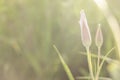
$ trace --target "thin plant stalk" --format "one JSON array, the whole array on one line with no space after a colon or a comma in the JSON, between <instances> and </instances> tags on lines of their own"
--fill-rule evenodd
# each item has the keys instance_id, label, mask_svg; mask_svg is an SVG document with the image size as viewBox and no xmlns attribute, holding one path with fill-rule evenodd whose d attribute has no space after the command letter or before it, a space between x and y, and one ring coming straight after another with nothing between
<instances>
[{"instance_id":1,"label":"thin plant stalk","mask_svg":"<svg viewBox=\"0 0 120 80\"><path fill-rule=\"evenodd\" d=\"M97 66L97 70L99 70L100 64L100 55L101 57L100 53L101 54L100 50L101 52L101 47L98 47L98 55ZM96 80L100 79L99 78L99 73L100 75L99 71L97 74L96 72Z\"/></svg>"},{"instance_id":2,"label":"thin plant stalk","mask_svg":"<svg viewBox=\"0 0 120 80\"><path fill-rule=\"evenodd\" d=\"M91 53L90 55L89 47L86 47L87 53L88 66L89 66L90 75L92 79L93 80L94 80L94 77L92 64Z\"/></svg>"},{"instance_id":3,"label":"thin plant stalk","mask_svg":"<svg viewBox=\"0 0 120 80\"><path fill-rule=\"evenodd\" d=\"M101 52L101 47L98 47L98 57L97 64L97 68L98 70L100 63L100 58L101 54L100 50Z\"/></svg>"},{"instance_id":4,"label":"thin plant stalk","mask_svg":"<svg viewBox=\"0 0 120 80\"><path fill-rule=\"evenodd\" d=\"M112 48L104 57L99 66L99 70L98 68L96 75L96 79L94 80L98 80L99 79L99 75L103 65L107 57L111 52L114 48Z\"/></svg>"}]
</instances>

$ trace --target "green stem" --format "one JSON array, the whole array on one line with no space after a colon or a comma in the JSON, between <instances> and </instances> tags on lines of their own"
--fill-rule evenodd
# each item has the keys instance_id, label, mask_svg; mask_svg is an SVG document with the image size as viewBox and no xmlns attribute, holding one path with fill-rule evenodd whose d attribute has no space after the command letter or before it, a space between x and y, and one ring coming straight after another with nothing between
<instances>
[{"instance_id":1,"label":"green stem","mask_svg":"<svg viewBox=\"0 0 120 80\"><path fill-rule=\"evenodd\" d=\"M99 70L100 60L100 52L101 48L99 46L98 48L98 58L97 67Z\"/></svg>"},{"instance_id":2,"label":"green stem","mask_svg":"<svg viewBox=\"0 0 120 80\"><path fill-rule=\"evenodd\" d=\"M98 47L98 55L97 66L97 70L99 70L100 64L100 53L101 47ZM96 80L98 80L99 76L99 71L96 75Z\"/></svg>"},{"instance_id":3,"label":"green stem","mask_svg":"<svg viewBox=\"0 0 120 80\"><path fill-rule=\"evenodd\" d=\"M93 80L94 80L94 77L92 64L91 55L89 51L89 47L86 47L87 53L87 57L89 69L90 75L92 79Z\"/></svg>"},{"instance_id":4,"label":"green stem","mask_svg":"<svg viewBox=\"0 0 120 80\"><path fill-rule=\"evenodd\" d=\"M94 80L98 80L99 75L103 65L105 60L107 57L111 52L114 48L112 48L104 57L99 66L99 70L98 68L96 75L96 79Z\"/></svg>"}]
</instances>

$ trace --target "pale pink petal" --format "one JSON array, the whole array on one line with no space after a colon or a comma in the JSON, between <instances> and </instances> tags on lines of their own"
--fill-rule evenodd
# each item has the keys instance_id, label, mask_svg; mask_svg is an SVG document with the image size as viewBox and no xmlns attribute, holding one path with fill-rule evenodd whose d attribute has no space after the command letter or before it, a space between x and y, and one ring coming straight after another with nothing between
<instances>
[{"instance_id":1,"label":"pale pink petal","mask_svg":"<svg viewBox=\"0 0 120 80\"><path fill-rule=\"evenodd\" d=\"M91 36L90 32L87 21L86 16L83 9L82 11L81 9L80 16L80 22L79 20L81 31L81 36L82 42L85 47L89 47L91 44Z\"/></svg>"}]
</instances>

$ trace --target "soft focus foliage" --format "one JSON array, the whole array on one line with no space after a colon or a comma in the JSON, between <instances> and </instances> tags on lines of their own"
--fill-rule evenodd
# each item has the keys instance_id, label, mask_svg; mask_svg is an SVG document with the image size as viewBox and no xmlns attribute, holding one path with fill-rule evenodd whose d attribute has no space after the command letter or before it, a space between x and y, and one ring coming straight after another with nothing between
<instances>
[{"instance_id":1,"label":"soft focus foliage","mask_svg":"<svg viewBox=\"0 0 120 80\"><path fill-rule=\"evenodd\" d=\"M80 54L80 53L85 51L80 40L80 32L79 25L78 21L80 16L79 13L81 9L85 10L88 21L89 26L90 26L92 38L94 39L97 27L98 22L102 25L102 29L104 37L104 43L102 47L102 55L105 55L112 47L116 46L113 34L111 29L108 25L107 21L103 13L97 6L94 2L93 0L0 0L0 80L68 80L67 76L61 64L57 54L56 53L52 46L53 46L54 43L62 54L63 58L70 68L73 75L75 77L82 75L88 75L88 68L86 58L86 56ZM112 13L118 21L120 24L120 10L119 5L120 1L118 0L107 0L107 2ZM112 76L111 71L115 70L119 69L113 69L109 71L107 71L106 66L109 65L111 66L112 61L108 63L106 63L101 72L101 75L108 76ZM113 59L118 59L118 54L117 47L110 56ZM91 49L90 48L91 52L96 52L97 50L94 41L93 41ZM119 37L119 33L117 36ZM114 65L113 68L115 68Z\"/></svg>"}]
</instances>

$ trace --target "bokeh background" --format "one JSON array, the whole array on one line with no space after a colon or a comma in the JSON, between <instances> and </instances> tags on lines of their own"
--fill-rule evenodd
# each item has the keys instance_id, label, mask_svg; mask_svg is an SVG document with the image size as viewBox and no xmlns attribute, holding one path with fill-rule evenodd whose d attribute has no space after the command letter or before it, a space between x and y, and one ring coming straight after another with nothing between
<instances>
[{"instance_id":1,"label":"bokeh background","mask_svg":"<svg viewBox=\"0 0 120 80\"><path fill-rule=\"evenodd\" d=\"M96 54L97 52L97 48L96 48L94 39L97 27L97 26L100 22L104 37L104 43L102 47L102 55L105 55L111 48L116 47L116 45L114 35L110 27L106 18L106 16L102 10L98 7L94 1L95 0L0 0L0 80L68 80L67 76L65 72L57 54L53 47L53 45L57 45L56 46L59 50L65 61L68 65L74 77L83 76L88 75L88 72L87 59L85 55L80 54L81 52L85 52L85 50L81 42L80 31L80 27L78 23L78 22L80 18L80 10L84 9L85 12L87 17L88 22L92 36L92 45L90 48L91 52ZM120 0L106 0L107 4L108 4L109 10L117 20L118 24L120 23ZM113 62L109 63L105 62L105 64L101 72L101 76L107 76L112 78L111 70L108 70L109 65L111 69L116 72L116 65L111 64ZM109 57L113 59L117 60L119 59L118 55L119 53L117 48L115 48L115 50L111 53ZM120 70L117 66L117 71L118 76L120 71ZM116 36L120 37L119 34Z\"/></svg>"}]
</instances>

